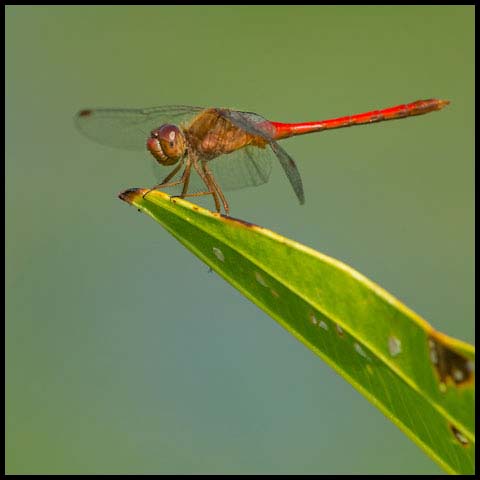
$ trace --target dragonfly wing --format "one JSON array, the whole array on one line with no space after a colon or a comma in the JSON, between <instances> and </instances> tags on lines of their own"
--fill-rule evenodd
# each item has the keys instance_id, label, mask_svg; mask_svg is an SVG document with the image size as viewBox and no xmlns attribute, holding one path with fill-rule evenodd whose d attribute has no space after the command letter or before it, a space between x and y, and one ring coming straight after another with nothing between
<instances>
[{"instance_id":1,"label":"dragonfly wing","mask_svg":"<svg viewBox=\"0 0 480 480\"><path fill-rule=\"evenodd\" d=\"M275 154L279 161L286 174L289 181L300 203L300 204L304 204L305 200L302 181L300 174L296 165L294 161L284 149L275 141L271 141L270 146L272 150Z\"/></svg>"},{"instance_id":2,"label":"dragonfly wing","mask_svg":"<svg viewBox=\"0 0 480 480\"><path fill-rule=\"evenodd\" d=\"M225 109L218 109L219 114L230 121L232 123L239 128L253 135L260 136L269 141L274 140L275 129L271 123L263 117L255 113L238 111Z\"/></svg>"},{"instance_id":3,"label":"dragonfly wing","mask_svg":"<svg viewBox=\"0 0 480 480\"><path fill-rule=\"evenodd\" d=\"M243 112L231 110L220 110L220 114L231 121L234 125L254 135L260 136L267 140L272 150L275 154L287 176L300 203L304 204L305 200L304 195L303 186L300 174L294 161L282 147L274 140L276 131L274 126L267 120L263 117L257 114L248 112Z\"/></svg>"},{"instance_id":4,"label":"dragonfly wing","mask_svg":"<svg viewBox=\"0 0 480 480\"><path fill-rule=\"evenodd\" d=\"M151 163L154 176L156 180L156 184L161 184L165 178L175 169L176 165L172 166L164 166L152 159ZM191 168L189 183L188 188L188 193L197 193L208 189L194 168ZM166 187L162 187L161 190L171 195L180 195L183 188L183 183L178 183L177 185ZM168 183L172 183L179 182L185 170L185 162L175 175L170 179Z\"/></svg>"},{"instance_id":5,"label":"dragonfly wing","mask_svg":"<svg viewBox=\"0 0 480 480\"><path fill-rule=\"evenodd\" d=\"M266 183L270 176L272 166L271 155L266 150L251 146L248 146L244 148L218 157L209 162L208 165L218 183L223 190L234 190L243 188L249 186L257 186Z\"/></svg>"},{"instance_id":6,"label":"dragonfly wing","mask_svg":"<svg viewBox=\"0 0 480 480\"><path fill-rule=\"evenodd\" d=\"M166 123L178 124L188 121L204 109L203 107L181 106L161 106L161 107L130 109L89 109L78 112L75 118L75 123L78 129L89 138L101 144L131 150L140 150L145 149L146 141L150 136L151 131Z\"/></svg>"}]
</instances>

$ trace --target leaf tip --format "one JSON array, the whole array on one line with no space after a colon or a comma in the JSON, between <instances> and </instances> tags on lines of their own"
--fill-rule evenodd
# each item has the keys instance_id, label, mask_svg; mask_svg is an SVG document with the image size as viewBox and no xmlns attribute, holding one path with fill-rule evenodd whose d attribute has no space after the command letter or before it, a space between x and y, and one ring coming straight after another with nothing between
<instances>
[{"instance_id":1,"label":"leaf tip","mask_svg":"<svg viewBox=\"0 0 480 480\"><path fill-rule=\"evenodd\" d=\"M147 191L146 189L138 188L130 188L124 191L123 191L118 194L118 198L130 204L133 204L135 200L137 200L139 197L144 195Z\"/></svg>"}]
</instances>

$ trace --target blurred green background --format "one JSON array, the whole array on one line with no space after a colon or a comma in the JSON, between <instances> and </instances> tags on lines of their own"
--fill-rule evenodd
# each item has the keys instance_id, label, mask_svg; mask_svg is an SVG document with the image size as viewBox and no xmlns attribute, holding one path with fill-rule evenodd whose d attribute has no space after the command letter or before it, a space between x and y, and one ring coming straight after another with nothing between
<instances>
[{"instance_id":1,"label":"blurred green background","mask_svg":"<svg viewBox=\"0 0 480 480\"><path fill-rule=\"evenodd\" d=\"M116 150L92 143L74 129L73 115L85 107L145 107L170 104L231 107L256 112L276 121L320 120L432 97L449 99L453 104L440 112L405 120L299 137L281 143L296 160L304 180L307 203L300 207L278 165L267 186L228 193L233 216L265 226L345 262L381 285L443 332L472 343L474 339L474 7L277 7L10 7L6 7L6 451L7 473L193 474L441 473L440 468L353 388L277 324L207 268L150 219L118 200L117 193L129 187L153 186L149 153Z\"/></svg>"}]
</instances>

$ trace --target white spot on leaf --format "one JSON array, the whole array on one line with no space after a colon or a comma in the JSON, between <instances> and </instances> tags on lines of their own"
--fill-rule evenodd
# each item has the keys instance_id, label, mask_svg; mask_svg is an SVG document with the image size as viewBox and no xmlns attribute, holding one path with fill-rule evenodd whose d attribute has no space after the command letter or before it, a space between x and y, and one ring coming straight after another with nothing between
<instances>
[{"instance_id":1,"label":"white spot on leaf","mask_svg":"<svg viewBox=\"0 0 480 480\"><path fill-rule=\"evenodd\" d=\"M467 438L459 431L455 428L453 428L453 432L455 436L460 443L465 446L469 444L469 442Z\"/></svg>"},{"instance_id":2,"label":"white spot on leaf","mask_svg":"<svg viewBox=\"0 0 480 480\"><path fill-rule=\"evenodd\" d=\"M265 287L267 287L267 283L266 282L262 276L259 272L255 272L255 277L258 283Z\"/></svg>"},{"instance_id":3,"label":"white spot on leaf","mask_svg":"<svg viewBox=\"0 0 480 480\"><path fill-rule=\"evenodd\" d=\"M391 336L390 336L388 340L388 348L391 356L394 357L401 353L401 342L398 338Z\"/></svg>"},{"instance_id":4,"label":"white spot on leaf","mask_svg":"<svg viewBox=\"0 0 480 480\"><path fill-rule=\"evenodd\" d=\"M454 379L458 382L460 382L464 379L464 375L462 371L458 369L454 368L453 371L453 375Z\"/></svg>"},{"instance_id":5,"label":"white spot on leaf","mask_svg":"<svg viewBox=\"0 0 480 480\"><path fill-rule=\"evenodd\" d=\"M327 331L328 331L328 325L322 320L321 322L320 320L319 326L323 329Z\"/></svg>"},{"instance_id":6,"label":"white spot on leaf","mask_svg":"<svg viewBox=\"0 0 480 480\"><path fill-rule=\"evenodd\" d=\"M361 346L361 345L355 342L354 344L354 348L357 353L363 357L367 359L369 359L368 355L365 352Z\"/></svg>"},{"instance_id":7,"label":"white spot on leaf","mask_svg":"<svg viewBox=\"0 0 480 480\"><path fill-rule=\"evenodd\" d=\"M213 247L213 252L219 261L224 262L225 258L223 252L219 249L215 247Z\"/></svg>"},{"instance_id":8,"label":"white spot on leaf","mask_svg":"<svg viewBox=\"0 0 480 480\"><path fill-rule=\"evenodd\" d=\"M310 320L313 325L317 325L318 324L318 320L316 318L314 314L310 314Z\"/></svg>"},{"instance_id":9,"label":"white spot on leaf","mask_svg":"<svg viewBox=\"0 0 480 480\"><path fill-rule=\"evenodd\" d=\"M438 354L436 349L435 344L433 341L429 340L430 350L430 359L433 364L436 365L438 364Z\"/></svg>"}]
</instances>

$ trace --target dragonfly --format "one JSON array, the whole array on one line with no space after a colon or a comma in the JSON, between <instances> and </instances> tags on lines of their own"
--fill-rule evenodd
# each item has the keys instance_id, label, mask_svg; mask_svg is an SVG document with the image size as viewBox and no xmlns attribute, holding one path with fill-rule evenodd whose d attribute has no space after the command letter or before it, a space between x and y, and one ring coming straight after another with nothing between
<instances>
[{"instance_id":1,"label":"dragonfly","mask_svg":"<svg viewBox=\"0 0 480 480\"><path fill-rule=\"evenodd\" d=\"M216 211L221 213L221 207L229 216L229 205L223 191L264 184L268 181L273 160L279 161L300 203L304 204L305 198L301 176L294 160L278 142L289 137L316 132L410 117L440 110L450 103L448 100L428 99L353 115L319 121L296 123L283 123L270 121L258 114L225 108L211 108L179 105L132 109L113 109L107 108L83 109L76 114L76 124L79 130L90 139L104 145L133 150L143 149L149 151L158 165L169 168L168 174L157 184L147 191L144 196L154 190L175 187L182 190L178 196L182 198L209 195L213 197ZM200 179L200 187L194 185L192 173Z\"/></svg>"}]
</instances>

